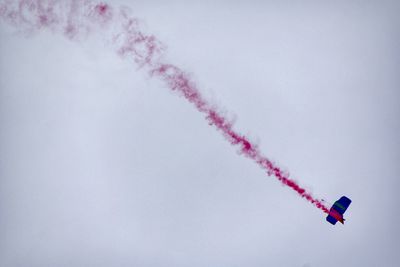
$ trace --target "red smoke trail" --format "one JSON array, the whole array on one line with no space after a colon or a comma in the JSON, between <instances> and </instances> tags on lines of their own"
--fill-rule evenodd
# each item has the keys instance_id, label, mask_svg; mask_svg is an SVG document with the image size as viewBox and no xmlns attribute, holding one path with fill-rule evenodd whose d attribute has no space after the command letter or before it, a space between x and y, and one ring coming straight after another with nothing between
<instances>
[{"instance_id":1,"label":"red smoke trail","mask_svg":"<svg viewBox=\"0 0 400 267\"><path fill-rule=\"evenodd\" d=\"M178 92L187 100L193 104L201 113L205 114L207 121L221 132L228 142L239 147L241 153L248 157L265 170L268 175L273 175L283 184L291 188L300 195L325 213L329 213L328 209L321 200L315 198L308 192L300 186L278 167L261 153L256 145L249 141L247 137L234 130L231 122L220 112L206 101L188 75L177 66L162 62L162 56L163 46L154 36L145 34L140 30L138 20L130 15L127 8L120 8L116 10L106 3L98 3L88 0L73 0L69 1L47 0L22 0L18 1L2 0L0 4L0 19L26 33L33 33L39 30L46 29L64 34L68 39L77 39L83 37L97 29L106 34L111 30L111 39L116 47L117 52L124 58L131 58L141 67L146 67L151 76L157 77L166 83L169 88Z\"/></svg>"}]
</instances>

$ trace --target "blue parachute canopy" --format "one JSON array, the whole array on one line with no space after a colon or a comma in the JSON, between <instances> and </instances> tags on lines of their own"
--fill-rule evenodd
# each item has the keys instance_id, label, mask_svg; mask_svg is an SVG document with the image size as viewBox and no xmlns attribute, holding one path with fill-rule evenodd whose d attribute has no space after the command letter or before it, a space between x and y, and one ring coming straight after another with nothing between
<instances>
[{"instance_id":1,"label":"blue parachute canopy","mask_svg":"<svg viewBox=\"0 0 400 267\"><path fill-rule=\"evenodd\" d=\"M339 217L343 218L343 215L349 206L351 202L351 200L345 196L342 196L341 198L334 203L330 210L329 214L326 218L327 221L334 225L335 225L338 220L337 218Z\"/></svg>"}]
</instances>

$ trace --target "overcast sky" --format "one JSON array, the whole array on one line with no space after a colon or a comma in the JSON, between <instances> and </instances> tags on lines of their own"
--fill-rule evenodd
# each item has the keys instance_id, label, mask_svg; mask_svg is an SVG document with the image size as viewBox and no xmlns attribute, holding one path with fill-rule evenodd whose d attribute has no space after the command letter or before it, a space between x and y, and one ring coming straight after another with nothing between
<instances>
[{"instance_id":1,"label":"overcast sky","mask_svg":"<svg viewBox=\"0 0 400 267\"><path fill-rule=\"evenodd\" d=\"M204 95L236 119L235 128L257 142L265 155L289 172L293 178L315 195L331 204L344 194L354 201L345 215L346 225L326 223L324 214L272 177L268 177L258 166L238 153L190 104L128 60L119 58L100 31L84 40L71 41L56 33L42 32L26 37L0 21L0 267L83 266L227 266L300 266L399 266L399 216L400 128L400 5L394 1L338 1L323 4L318 1L216 1L173 1L127 1L108 1L114 6L126 4L141 21L144 30L157 36L167 47L165 58L189 72Z\"/></svg>"}]
</instances>

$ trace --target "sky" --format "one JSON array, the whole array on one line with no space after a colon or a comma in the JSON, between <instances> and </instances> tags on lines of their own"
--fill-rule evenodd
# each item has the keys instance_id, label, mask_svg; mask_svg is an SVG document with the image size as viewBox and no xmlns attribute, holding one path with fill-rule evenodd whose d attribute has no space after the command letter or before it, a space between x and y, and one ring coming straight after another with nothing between
<instances>
[{"instance_id":1,"label":"sky","mask_svg":"<svg viewBox=\"0 0 400 267\"><path fill-rule=\"evenodd\" d=\"M105 31L98 29L88 35L71 40L56 31L21 32L0 18L0 266L10 267L23 266L194 266L300 266L399 266L399 203L400 141L400 67L400 4L395 1L169 1L116 1L106 2L115 7L127 5L145 33L154 34L165 46L164 58L188 72L204 96L236 120L234 127L259 145L260 150L315 196L331 204L344 195L354 200L345 215L345 224L330 225L325 219L326 214L271 177L227 142L191 104L128 59L117 55Z\"/></svg>"}]
</instances>

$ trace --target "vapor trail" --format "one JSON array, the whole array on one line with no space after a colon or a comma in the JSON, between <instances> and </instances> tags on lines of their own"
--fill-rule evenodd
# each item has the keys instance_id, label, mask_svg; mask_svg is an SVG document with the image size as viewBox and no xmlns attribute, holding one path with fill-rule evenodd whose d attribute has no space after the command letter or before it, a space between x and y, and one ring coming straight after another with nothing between
<instances>
[{"instance_id":1,"label":"vapor trail","mask_svg":"<svg viewBox=\"0 0 400 267\"><path fill-rule=\"evenodd\" d=\"M250 141L247 137L234 130L231 122L215 107L210 104L201 94L195 84L185 72L175 65L163 61L162 54L164 47L154 36L146 34L141 30L137 19L131 15L128 9L124 7L115 8L105 3L83 0L60 1L56 0L21 0L17 1L3 0L0 3L0 19L27 34L32 34L44 30L49 30L55 33L60 33L71 40L79 40L84 38L92 32L101 32L114 46L118 54L125 58L133 59L137 65L147 70L150 75L163 81L169 89L179 92L187 100L193 104L198 111L204 114L207 121L223 134L224 138L231 144L239 147L240 152L266 171L267 175L273 175L283 184L291 188L316 207L329 214L328 209L321 200L314 198L311 193L300 186L276 165L261 153L257 146Z\"/></svg>"}]
</instances>

